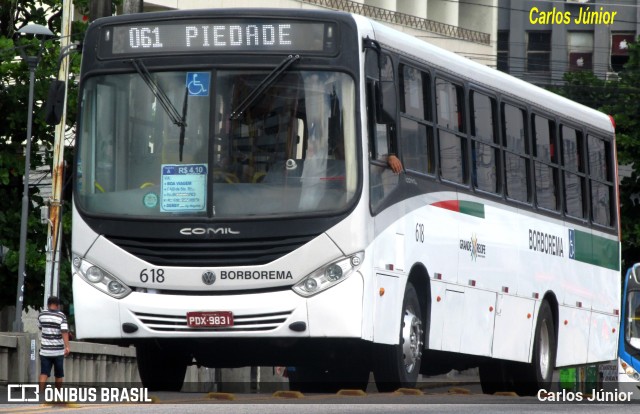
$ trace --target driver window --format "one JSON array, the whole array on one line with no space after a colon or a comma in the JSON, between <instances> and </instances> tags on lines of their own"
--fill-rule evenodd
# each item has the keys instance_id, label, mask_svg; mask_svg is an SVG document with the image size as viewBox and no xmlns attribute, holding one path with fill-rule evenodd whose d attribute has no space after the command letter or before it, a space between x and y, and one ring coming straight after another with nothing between
<instances>
[{"instance_id":1,"label":"driver window","mask_svg":"<svg viewBox=\"0 0 640 414\"><path fill-rule=\"evenodd\" d=\"M379 96L376 90L379 79L391 81L395 80L393 61L389 55L383 55L383 67L379 71L378 64L378 53L369 49L366 55L365 67L366 73L366 97L369 138L369 147L370 163L369 167L370 181L370 203L372 211L377 211L385 200L398 185L399 175L394 173L387 165L387 158L390 153L397 154L395 132L396 127L394 123L386 124L376 123L376 112Z\"/></svg>"}]
</instances>

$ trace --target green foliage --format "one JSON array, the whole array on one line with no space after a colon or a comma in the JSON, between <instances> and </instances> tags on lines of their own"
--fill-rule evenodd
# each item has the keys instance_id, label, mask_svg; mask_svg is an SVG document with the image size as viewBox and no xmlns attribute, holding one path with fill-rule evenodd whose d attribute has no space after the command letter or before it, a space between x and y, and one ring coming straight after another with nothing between
<instances>
[{"instance_id":1,"label":"green foliage","mask_svg":"<svg viewBox=\"0 0 640 414\"><path fill-rule=\"evenodd\" d=\"M613 116L616 124L616 135L618 164L623 165L632 165L633 171L631 176L623 179L620 186L622 244L623 271L632 264L640 261L640 107L640 43L636 42L629 45L630 59L619 74L619 81L604 81L587 72L573 72L565 74L566 85L553 91L562 95Z\"/></svg>"},{"instance_id":2,"label":"green foliage","mask_svg":"<svg viewBox=\"0 0 640 414\"><path fill-rule=\"evenodd\" d=\"M55 33L60 34L62 0L0 0L0 113L3 119L0 123L0 245L8 250L0 264L0 309L8 305L14 305L16 298L19 249L19 233L25 163L24 150L27 126L29 82L29 72L25 63L18 58L20 49L35 42L36 48L40 42L14 38L17 30L29 23L46 25ZM46 42L44 53L35 73L32 134L31 173L39 167L52 165L52 150L55 128L44 123L44 107L48 92L49 82L57 76L58 70L57 63L60 50L58 38ZM47 226L40 223L40 206L49 201L42 199L38 186L31 186L30 191L26 260L25 307L42 307L44 293L45 253ZM63 302L71 303L71 294L69 269L70 224L71 217L70 208L65 208L63 250L61 280L61 294ZM77 83L72 75L69 84L66 130L70 130L75 123ZM74 23L72 40L78 39L83 35L86 24ZM71 72L77 74L79 70L79 56L72 58ZM26 49L28 55L36 54L34 50ZM36 155L44 147L44 156ZM70 162L72 155L68 152L65 156Z\"/></svg>"}]
</instances>

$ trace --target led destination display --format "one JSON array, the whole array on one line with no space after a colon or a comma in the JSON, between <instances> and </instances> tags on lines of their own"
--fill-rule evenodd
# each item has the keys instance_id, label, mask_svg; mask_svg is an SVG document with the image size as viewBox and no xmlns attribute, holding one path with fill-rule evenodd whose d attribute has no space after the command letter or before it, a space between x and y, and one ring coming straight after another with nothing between
<instances>
[{"instance_id":1,"label":"led destination display","mask_svg":"<svg viewBox=\"0 0 640 414\"><path fill-rule=\"evenodd\" d=\"M132 54L194 53L209 52L315 52L330 53L335 51L335 24L327 23L274 20L248 21L229 21L203 22L153 22L146 24L115 26L104 29L100 47L102 57Z\"/></svg>"}]
</instances>

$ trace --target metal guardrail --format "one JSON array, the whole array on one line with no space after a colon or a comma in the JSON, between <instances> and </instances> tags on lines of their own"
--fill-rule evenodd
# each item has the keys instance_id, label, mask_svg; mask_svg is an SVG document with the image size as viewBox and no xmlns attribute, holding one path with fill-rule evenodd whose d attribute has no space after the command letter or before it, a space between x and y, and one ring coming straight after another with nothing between
<instances>
[{"instance_id":1,"label":"metal guardrail","mask_svg":"<svg viewBox=\"0 0 640 414\"><path fill-rule=\"evenodd\" d=\"M490 34L471 30L403 13L377 7L360 3L350 0L297 0L297 1L322 7L349 12L382 21L439 34L445 36L477 43L488 45L490 44Z\"/></svg>"},{"instance_id":2,"label":"metal guardrail","mask_svg":"<svg viewBox=\"0 0 640 414\"><path fill-rule=\"evenodd\" d=\"M70 341L71 354L65 358L65 382L80 384L116 384L123 385L140 383L137 366L135 348L76 341ZM246 367L230 369L210 369L193 365L187 369L183 391L196 392L223 391L240 392L271 392L288 388L288 380L278 373L271 367ZM0 332L0 385L18 383L36 382L39 374L39 359L34 348L34 361L31 360L30 345L32 340L38 342L36 334L26 333ZM53 383L53 377L48 380Z\"/></svg>"}]
</instances>

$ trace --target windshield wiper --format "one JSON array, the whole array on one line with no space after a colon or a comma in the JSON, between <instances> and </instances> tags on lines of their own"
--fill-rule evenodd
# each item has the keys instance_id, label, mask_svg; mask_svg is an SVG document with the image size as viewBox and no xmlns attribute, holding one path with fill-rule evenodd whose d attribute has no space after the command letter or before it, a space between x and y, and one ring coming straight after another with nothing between
<instances>
[{"instance_id":1,"label":"windshield wiper","mask_svg":"<svg viewBox=\"0 0 640 414\"><path fill-rule=\"evenodd\" d=\"M172 123L180 127L181 129L181 134L184 134L184 127L187 127L185 113L181 116L162 88L154 81L143 62L137 58L131 61L137 72L147 85L155 97L160 103L169 117ZM186 103L184 107L186 109ZM182 111L186 113L186 110ZM186 101L186 94L185 99Z\"/></svg>"},{"instance_id":2,"label":"windshield wiper","mask_svg":"<svg viewBox=\"0 0 640 414\"><path fill-rule=\"evenodd\" d=\"M300 55L289 55L251 91L243 101L231 112L230 119L232 120L236 120L242 117L246 111L267 88L272 85L287 68L300 59Z\"/></svg>"}]
</instances>

